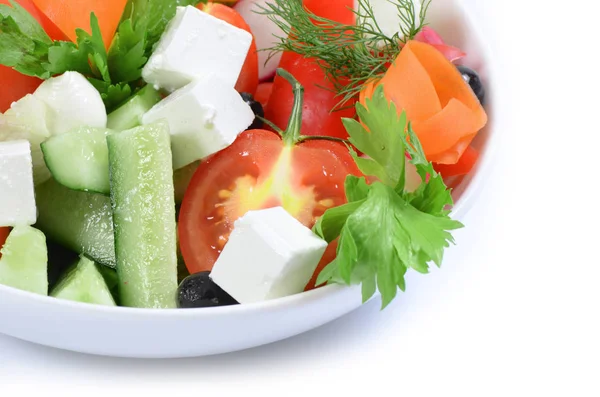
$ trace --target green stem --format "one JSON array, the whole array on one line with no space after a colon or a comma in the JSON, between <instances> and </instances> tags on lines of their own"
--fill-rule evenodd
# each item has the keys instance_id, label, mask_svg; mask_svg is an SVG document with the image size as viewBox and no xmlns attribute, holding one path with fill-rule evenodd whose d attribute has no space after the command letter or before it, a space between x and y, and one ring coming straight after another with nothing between
<instances>
[{"instance_id":1,"label":"green stem","mask_svg":"<svg viewBox=\"0 0 600 397\"><path fill-rule=\"evenodd\" d=\"M284 143L289 146L293 145L299 142L300 138L301 138L300 133L302 122L302 112L304 96L304 88L292 74L281 68L277 68L277 74L288 81L292 86L294 97L294 101L288 125L282 136Z\"/></svg>"}]
</instances>

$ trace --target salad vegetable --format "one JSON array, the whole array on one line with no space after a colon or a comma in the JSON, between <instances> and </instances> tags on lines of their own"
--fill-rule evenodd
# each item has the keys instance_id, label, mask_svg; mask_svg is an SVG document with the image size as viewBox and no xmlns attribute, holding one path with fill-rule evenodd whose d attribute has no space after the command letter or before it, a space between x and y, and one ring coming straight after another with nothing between
<instances>
[{"instance_id":1,"label":"salad vegetable","mask_svg":"<svg viewBox=\"0 0 600 397\"><path fill-rule=\"evenodd\" d=\"M228 1L170 0L121 0L68 2L64 0L0 0L0 145L0 283L42 295L89 304L153 309L196 308L246 304L297 294L330 284L360 285L365 302L379 290L384 308L406 287L405 276L409 270L427 274L432 264L441 266L445 250L454 242L452 232L464 226L452 217L453 195L448 183L471 172L480 157L473 139L487 123L485 83L477 71L467 67L468 55L428 26L427 13L433 0L256 0Z\"/></svg>"}]
</instances>

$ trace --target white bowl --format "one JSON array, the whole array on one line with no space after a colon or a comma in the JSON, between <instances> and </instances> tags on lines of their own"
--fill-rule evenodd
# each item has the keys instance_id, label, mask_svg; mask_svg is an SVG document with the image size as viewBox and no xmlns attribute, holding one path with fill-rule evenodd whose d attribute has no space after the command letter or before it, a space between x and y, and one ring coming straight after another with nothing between
<instances>
[{"instance_id":1,"label":"white bowl","mask_svg":"<svg viewBox=\"0 0 600 397\"><path fill-rule=\"evenodd\" d=\"M256 304L202 309L188 309L156 310L94 306L35 295L0 285L0 332L23 340L57 348L86 353L121 357L160 358L192 357L230 352L272 343L313 329L347 314L361 305L360 289L333 285L291 297ZM488 89L487 108L490 119L488 126L478 137L476 143L483 155L473 174L462 180L455 190L454 216L461 219L473 204L491 163L495 137L492 132L493 116L490 110L494 101L494 89L489 83L492 75L489 51L475 28L463 3L458 0L433 0L429 15L430 25L437 30L448 43L463 48L469 55L465 63L479 71Z\"/></svg>"}]
</instances>

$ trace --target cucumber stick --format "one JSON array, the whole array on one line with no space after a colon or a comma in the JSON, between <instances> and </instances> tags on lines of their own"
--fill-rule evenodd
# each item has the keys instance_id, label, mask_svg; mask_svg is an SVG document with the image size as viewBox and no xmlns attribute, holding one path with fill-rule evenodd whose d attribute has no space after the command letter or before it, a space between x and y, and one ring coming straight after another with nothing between
<instances>
[{"instance_id":1,"label":"cucumber stick","mask_svg":"<svg viewBox=\"0 0 600 397\"><path fill-rule=\"evenodd\" d=\"M107 129L83 127L70 132L52 137L41 144L45 162L55 180L65 186L75 190L100 193L108 195L110 191L108 169L108 151L106 143L106 137L111 131Z\"/></svg>"},{"instance_id":2,"label":"cucumber stick","mask_svg":"<svg viewBox=\"0 0 600 397\"><path fill-rule=\"evenodd\" d=\"M85 303L109 306L114 306L116 305L108 286L96 263L82 255L77 262L70 268L65 273L50 295L55 298L68 300Z\"/></svg>"},{"instance_id":3,"label":"cucumber stick","mask_svg":"<svg viewBox=\"0 0 600 397\"><path fill-rule=\"evenodd\" d=\"M104 195L75 191L63 186L54 180L51 179L36 188L36 199L38 211L38 218L35 226L45 233L49 239L66 247L79 254L85 254L100 264L113 268L116 266L112 212L110 198Z\"/></svg>"},{"instance_id":4,"label":"cucumber stick","mask_svg":"<svg viewBox=\"0 0 600 397\"><path fill-rule=\"evenodd\" d=\"M177 270L177 253L175 208L172 157L168 125L163 121L108 136L109 161L117 269L119 280L120 303L124 306L147 308L176 308Z\"/></svg>"},{"instance_id":5,"label":"cucumber stick","mask_svg":"<svg viewBox=\"0 0 600 397\"><path fill-rule=\"evenodd\" d=\"M45 235L41 231L29 226L17 226L10 233L4 245L0 251L2 255L0 259L0 284L42 295L48 295L48 266L47 268L48 259Z\"/></svg>"},{"instance_id":6,"label":"cucumber stick","mask_svg":"<svg viewBox=\"0 0 600 397\"><path fill-rule=\"evenodd\" d=\"M108 115L107 128L118 131L128 130L141 125L141 117L162 99L160 93L150 85L147 85L124 104Z\"/></svg>"}]
</instances>

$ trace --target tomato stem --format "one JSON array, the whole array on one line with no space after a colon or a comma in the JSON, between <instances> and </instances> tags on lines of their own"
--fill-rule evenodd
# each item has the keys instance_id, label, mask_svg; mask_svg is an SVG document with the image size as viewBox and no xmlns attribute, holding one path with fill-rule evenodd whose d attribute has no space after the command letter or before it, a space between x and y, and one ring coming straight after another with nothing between
<instances>
[{"instance_id":1,"label":"tomato stem","mask_svg":"<svg viewBox=\"0 0 600 397\"><path fill-rule=\"evenodd\" d=\"M283 68L277 68L277 75L287 80L292 86L294 97L294 101L290 117L287 128L282 134L282 138L285 144L290 146L298 143L301 137L300 133L302 122L302 112L304 96L304 88L294 76Z\"/></svg>"}]
</instances>

